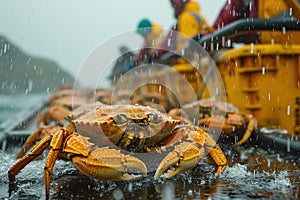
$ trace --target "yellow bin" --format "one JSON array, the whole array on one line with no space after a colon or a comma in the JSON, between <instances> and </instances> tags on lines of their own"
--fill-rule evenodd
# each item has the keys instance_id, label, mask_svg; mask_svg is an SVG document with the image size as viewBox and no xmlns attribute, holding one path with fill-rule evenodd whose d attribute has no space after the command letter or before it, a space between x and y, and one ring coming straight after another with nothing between
<instances>
[{"instance_id":1,"label":"yellow bin","mask_svg":"<svg viewBox=\"0 0 300 200\"><path fill-rule=\"evenodd\" d=\"M216 57L215 60L222 76L225 85L228 101L236 106L243 112L253 114L257 119L259 126L272 128L285 129L288 133L299 132L300 122L300 45L263 44L257 45L246 45L237 49L233 49L220 52Z\"/></svg>"}]
</instances>

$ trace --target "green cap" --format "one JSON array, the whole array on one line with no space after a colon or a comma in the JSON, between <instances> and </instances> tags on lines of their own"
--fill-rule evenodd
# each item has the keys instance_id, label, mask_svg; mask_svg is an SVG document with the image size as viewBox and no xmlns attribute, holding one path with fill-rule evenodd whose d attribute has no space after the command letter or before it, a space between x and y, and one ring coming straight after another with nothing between
<instances>
[{"instance_id":1,"label":"green cap","mask_svg":"<svg viewBox=\"0 0 300 200\"><path fill-rule=\"evenodd\" d=\"M137 33L141 34L141 35L145 36L151 33L151 28L152 26L150 20L149 20L145 18L145 19L140 20L140 22L138 24L137 29Z\"/></svg>"}]
</instances>

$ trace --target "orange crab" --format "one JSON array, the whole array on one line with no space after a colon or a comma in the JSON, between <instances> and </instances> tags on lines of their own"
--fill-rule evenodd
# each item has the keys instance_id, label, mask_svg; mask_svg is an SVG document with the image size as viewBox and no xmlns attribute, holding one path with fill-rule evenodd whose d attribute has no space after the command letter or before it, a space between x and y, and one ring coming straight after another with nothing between
<instances>
[{"instance_id":1,"label":"orange crab","mask_svg":"<svg viewBox=\"0 0 300 200\"><path fill-rule=\"evenodd\" d=\"M107 104L111 102L111 91L109 90L99 88L95 89L74 90L71 88L65 88L67 89L62 88L57 90L49 99L48 104L48 108L40 112L35 125L39 128L41 124L48 125L53 121L56 125L63 126L65 117L69 115L73 110L78 108L85 104L90 104L96 102L101 102Z\"/></svg>"},{"instance_id":2,"label":"orange crab","mask_svg":"<svg viewBox=\"0 0 300 200\"><path fill-rule=\"evenodd\" d=\"M58 125L63 124L63 121L66 120L71 122L73 120L97 107L104 106L105 104L98 102L95 103L93 103L85 104L79 107L72 111L66 110L66 112L62 112L63 110L59 107L57 111L56 110L54 114L50 114L52 115L52 119L57 119L57 123ZM59 126L53 126L45 125L41 128L40 128L29 136L26 140L17 156L17 158L19 158L23 157L26 153L36 142L37 141L58 131L61 127ZM52 109L55 109L55 107L51 107L48 112L50 113Z\"/></svg>"},{"instance_id":3,"label":"orange crab","mask_svg":"<svg viewBox=\"0 0 300 200\"><path fill-rule=\"evenodd\" d=\"M180 109L176 108L169 111L168 115L175 119L180 119L187 123L192 123L187 119L183 118L182 110L188 111L193 110L196 108L199 108L199 118L198 125L207 131L214 130L222 129L222 134L227 135L234 133L242 132L243 134L242 138L233 145L238 146L244 144L248 140L255 129L256 129L257 123L255 119L252 115L247 115L239 112L237 108L232 105L232 104L224 102L220 102L209 99L205 100L199 100L195 102L185 105Z\"/></svg>"},{"instance_id":4,"label":"orange crab","mask_svg":"<svg viewBox=\"0 0 300 200\"><path fill-rule=\"evenodd\" d=\"M148 170L145 163L135 155L142 153L153 153L158 156L164 156L158 163L154 177L155 180L164 177L169 178L183 172L194 168L204 155L208 153L217 165L216 176L224 171L227 165L227 161L225 156L222 151L216 143L207 133L197 126L187 125L178 126L180 121L171 118L155 109L149 107L134 105L105 105L97 108L72 120L70 125L65 128L61 128L51 135L45 137L32 148L31 152L20 159L9 169L8 174L10 185L12 187L16 174L45 150L50 147L44 169L44 179L46 198L49 198L50 182L52 171L57 158L63 158L71 161L79 171L88 176L96 179L107 180L130 180L138 178L146 174Z\"/></svg>"}]
</instances>

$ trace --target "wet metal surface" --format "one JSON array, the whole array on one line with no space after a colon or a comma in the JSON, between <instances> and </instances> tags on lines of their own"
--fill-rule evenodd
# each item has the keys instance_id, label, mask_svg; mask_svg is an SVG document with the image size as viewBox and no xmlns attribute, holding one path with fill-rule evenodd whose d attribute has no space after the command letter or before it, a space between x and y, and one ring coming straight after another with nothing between
<instances>
[{"instance_id":1,"label":"wet metal surface","mask_svg":"<svg viewBox=\"0 0 300 200\"><path fill-rule=\"evenodd\" d=\"M289 153L282 153L269 149L275 149L275 146L269 146L264 143L260 143L260 147L267 147L263 149L253 144L248 144L241 147L233 148L228 145L221 146L225 153L228 160L229 165L226 171L217 179L214 175L214 166L209 164L207 160L203 160L192 170L168 180L162 179L154 181L152 172L148 176L139 180L128 182L109 182L96 180L88 177L82 174L74 167L72 163L58 160L55 165L51 182L50 193L51 199L164 199L300 199L300 162L299 153L295 152ZM26 127L22 126L10 131L10 140L1 140L2 151L0 149L0 199L45 199L44 193L43 170L45 157L34 161L28 164L16 177L16 181L14 190L9 197L7 171L16 161L16 154L20 149L25 137L22 134L28 135L31 130L35 130L34 124L27 123ZM43 155L46 156L47 152Z\"/></svg>"},{"instance_id":2,"label":"wet metal surface","mask_svg":"<svg viewBox=\"0 0 300 200\"><path fill-rule=\"evenodd\" d=\"M235 149L231 148L225 151L229 162L229 167L221 177L217 178L213 176L214 167L205 161L199 163L195 169L167 180L162 179L157 181L153 181L153 174L139 180L130 182L110 182L95 180L85 176L73 167L71 162L57 161L54 170L51 185L51 199L82 199L175 199L282 199L300 199L300 161L298 157L294 157L290 155L269 151L254 147L240 147ZM8 149L7 152L1 152L0 183L0 197L14 199L39 199L44 197L43 172L44 159L34 161L27 166L18 174L14 191L9 198L8 189L7 170L15 161L15 154L18 149Z\"/></svg>"}]
</instances>

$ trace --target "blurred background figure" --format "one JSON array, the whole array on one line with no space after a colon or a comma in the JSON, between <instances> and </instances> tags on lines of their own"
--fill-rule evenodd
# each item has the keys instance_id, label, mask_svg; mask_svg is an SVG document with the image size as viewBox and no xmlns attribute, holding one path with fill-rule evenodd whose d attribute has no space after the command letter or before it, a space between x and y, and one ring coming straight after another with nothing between
<instances>
[{"instance_id":1,"label":"blurred background figure","mask_svg":"<svg viewBox=\"0 0 300 200\"><path fill-rule=\"evenodd\" d=\"M139 64L146 63L148 63L150 59L151 53L149 52L153 51L153 48L157 47L161 41L161 39L163 36L163 29L156 23L151 22L148 18L143 18L138 23L136 32L143 37L144 41L142 46L139 52L135 54L134 51L130 51L126 46L121 46L120 49L121 56L118 59L113 68L112 74L108 77L111 79L112 84L116 83L121 76L123 74Z\"/></svg>"},{"instance_id":2,"label":"blurred background figure","mask_svg":"<svg viewBox=\"0 0 300 200\"><path fill-rule=\"evenodd\" d=\"M137 62L133 64L145 63L149 63L149 57L154 48L158 46L160 43L163 36L163 30L161 26L156 23L152 22L148 19L144 18L139 21L139 22L137 26L137 33L140 35L144 38L144 42L142 47L140 51L136 54L135 58L135 62Z\"/></svg>"},{"instance_id":3,"label":"blurred background figure","mask_svg":"<svg viewBox=\"0 0 300 200\"><path fill-rule=\"evenodd\" d=\"M171 6L173 7L174 11L174 17L178 20L177 23L176 27L177 31L189 37L193 37L194 36L200 31L206 31L210 33L214 31L214 27L210 26L205 16L201 13L201 9L199 3L195 1L187 0L170 0Z\"/></svg>"},{"instance_id":4,"label":"blurred background figure","mask_svg":"<svg viewBox=\"0 0 300 200\"><path fill-rule=\"evenodd\" d=\"M129 65L133 62L134 56L135 56L133 52L129 50L130 49L126 46L120 46L119 50L121 55L120 56L116 61L116 62L113 68L112 73L109 77L110 81L111 79L111 84L114 85L122 75L123 74L127 71L128 71L128 65Z\"/></svg>"},{"instance_id":5,"label":"blurred background figure","mask_svg":"<svg viewBox=\"0 0 300 200\"><path fill-rule=\"evenodd\" d=\"M258 0L227 0L217 16L217 17L213 25L214 29L219 30L217 29L222 29L222 28L230 23L240 19L251 18L258 18ZM259 32L255 33L256 32L251 32L253 33L246 34L241 37L240 37L234 42L253 43L259 43Z\"/></svg>"},{"instance_id":6,"label":"blurred background figure","mask_svg":"<svg viewBox=\"0 0 300 200\"><path fill-rule=\"evenodd\" d=\"M177 52L180 52L188 43L187 39L191 38L201 32L206 33L212 33L215 29L211 26L210 26L205 16L202 15L200 11L200 6L198 2L189 0L170 0L171 5L174 10L174 17L178 20L171 28L168 34L161 43L158 48L155 52L154 56L156 59L160 58L170 50ZM171 63L176 64L176 61L172 60ZM176 32L182 33L177 35Z\"/></svg>"}]
</instances>

